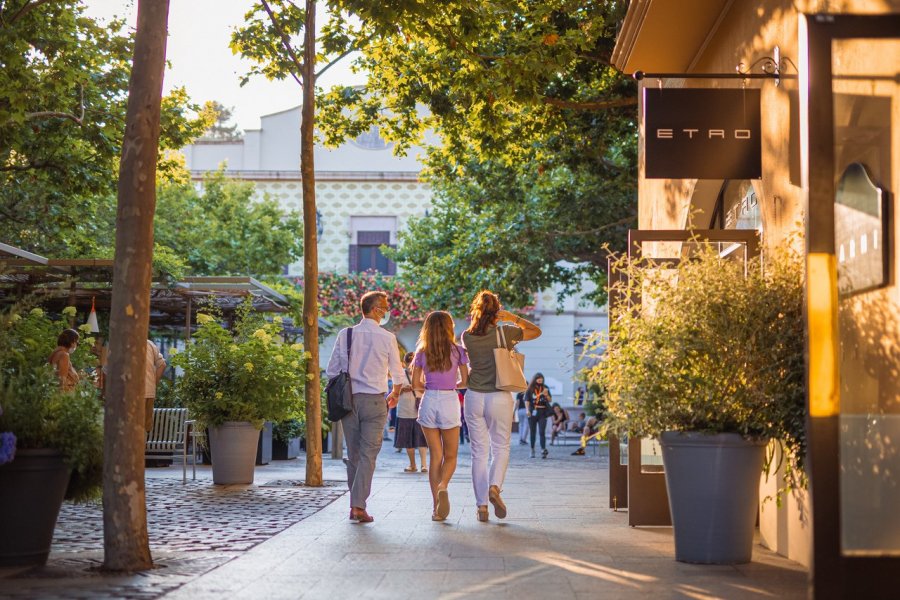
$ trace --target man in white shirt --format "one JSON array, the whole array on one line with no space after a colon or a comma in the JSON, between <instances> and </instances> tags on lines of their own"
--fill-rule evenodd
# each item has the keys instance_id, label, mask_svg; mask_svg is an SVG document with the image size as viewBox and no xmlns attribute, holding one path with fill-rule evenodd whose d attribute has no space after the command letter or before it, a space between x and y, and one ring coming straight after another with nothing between
<instances>
[{"instance_id":1,"label":"man in white shirt","mask_svg":"<svg viewBox=\"0 0 900 600\"><path fill-rule=\"evenodd\" d=\"M396 336L380 327L380 323L388 313L387 293L377 291L364 294L359 302L364 318L353 328L349 364L347 369L347 328L339 332L326 372L326 377L333 378L345 369L350 375L353 404L353 411L341 420L348 450L347 470L351 504L350 519L365 523L375 520L366 511L366 502L369 495L377 457L382 445L382 432L390 407L395 406L400 392L400 386L395 386L387 398L389 374L393 381L402 381L405 376L400 359Z\"/></svg>"}]
</instances>

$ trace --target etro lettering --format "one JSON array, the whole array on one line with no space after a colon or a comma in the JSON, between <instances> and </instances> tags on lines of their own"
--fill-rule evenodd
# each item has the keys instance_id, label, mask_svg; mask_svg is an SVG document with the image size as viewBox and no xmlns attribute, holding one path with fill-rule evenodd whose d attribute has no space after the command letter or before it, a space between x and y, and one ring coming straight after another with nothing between
<instances>
[{"instance_id":1,"label":"etro lettering","mask_svg":"<svg viewBox=\"0 0 900 600\"><path fill-rule=\"evenodd\" d=\"M729 135L736 139L748 140L752 138L752 131L748 129L725 130L723 129L707 129L706 132L708 139L724 139ZM703 130L686 128L679 131L669 128L661 128L656 130L656 137L659 139L674 139L676 135L686 135L689 139L693 139L694 137L703 135Z\"/></svg>"},{"instance_id":2,"label":"etro lettering","mask_svg":"<svg viewBox=\"0 0 900 600\"><path fill-rule=\"evenodd\" d=\"M761 177L760 96L758 89L664 89L644 88L644 125L645 129L644 174L646 178L685 179L756 179Z\"/></svg>"}]
</instances>

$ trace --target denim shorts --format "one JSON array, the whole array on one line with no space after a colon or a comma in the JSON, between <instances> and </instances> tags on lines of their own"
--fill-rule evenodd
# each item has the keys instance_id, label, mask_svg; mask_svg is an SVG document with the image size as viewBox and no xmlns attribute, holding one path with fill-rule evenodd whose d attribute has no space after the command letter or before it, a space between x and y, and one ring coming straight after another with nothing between
<instances>
[{"instance_id":1,"label":"denim shorts","mask_svg":"<svg viewBox=\"0 0 900 600\"><path fill-rule=\"evenodd\" d=\"M447 430L461 426L461 409L458 395L455 390L430 390L426 389L420 403L417 422L423 427Z\"/></svg>"}]
</instances>

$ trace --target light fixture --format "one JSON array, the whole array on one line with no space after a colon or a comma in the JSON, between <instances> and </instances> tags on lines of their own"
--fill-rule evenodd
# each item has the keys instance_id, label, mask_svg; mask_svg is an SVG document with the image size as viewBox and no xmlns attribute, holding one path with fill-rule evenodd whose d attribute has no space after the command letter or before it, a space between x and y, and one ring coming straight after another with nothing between
<instances>
[{"instance_id":1,"label":"light fixture","mask_svg":"<svg viewBox=\"0 0 900 600\"><path fill-rule=\"evenodd\" d=\"M92 307L90 313L86 322L90 327L90 333L99 333L100 331L98 323L97 316L95 308L95 298L92 298Z\"/></svg>"}]
</instances>

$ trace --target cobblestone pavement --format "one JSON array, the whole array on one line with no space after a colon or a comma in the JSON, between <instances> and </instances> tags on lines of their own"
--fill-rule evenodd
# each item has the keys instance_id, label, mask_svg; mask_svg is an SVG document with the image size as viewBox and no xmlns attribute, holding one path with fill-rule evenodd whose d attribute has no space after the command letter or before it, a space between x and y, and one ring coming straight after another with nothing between
<instances>
[{"instance_id":1,"label":"cobblestone pavement","mask_svg":"<svg viewBox=\"0 0 900 600\"><path fill-rule=\"evenodd\" d=\"M156 598L221 565L321 509L345 493L346 483L328 481L323 488L306 488L299 479L284 479L283 475L297 475L298 471L277 471L268 476L273 479L254 486L213 486L207 478L181 484L179 469L166 469L162 473L151 471L146 481L147 491L149 541L156 568L149 572L129 575L102 574L98 569L103 559L102 509L99 503L78 505L64 504L57 523L50 560L44 568L0 570L0 598ZM258 469L258 476L266 477L267 469Z\"/></svg>"}]
</instances>

